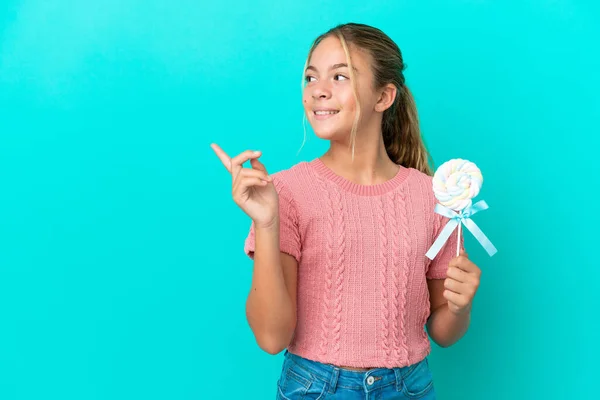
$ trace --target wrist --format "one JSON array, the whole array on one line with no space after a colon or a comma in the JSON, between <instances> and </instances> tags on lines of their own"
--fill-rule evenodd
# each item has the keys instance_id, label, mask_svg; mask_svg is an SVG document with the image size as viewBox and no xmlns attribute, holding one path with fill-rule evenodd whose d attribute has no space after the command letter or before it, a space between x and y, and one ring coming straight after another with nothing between
<instances>
[{"instance_id":1,"label":"wrist","mask_svg":"<svg viewBox=\"0 0 600 400\"><path fill-rule=\"evenodd\" d=\"M451 307L448 307L449 312L455 316L460 317L464 317L470 315L472 307L472 304L470 304L465 307L461 309L456 310Z\"/></svg>"},{"instance_id":2,"label":"wrist","mask_svg":"<svg viewBox=\"0 0 600 400\"><path fill-rule=\"evenodd\" d=\"M279 218L280 217L276 216L272 218L265 221L254 221L255 227L256 230L267 231L278 230L279 228Z\"/></svg>"}]
</instances>

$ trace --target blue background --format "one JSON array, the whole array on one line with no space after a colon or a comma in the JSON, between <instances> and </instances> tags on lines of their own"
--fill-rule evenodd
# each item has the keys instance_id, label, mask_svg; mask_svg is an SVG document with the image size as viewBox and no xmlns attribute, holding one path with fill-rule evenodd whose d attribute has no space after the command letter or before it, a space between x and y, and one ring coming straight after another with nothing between
<instances>
[{"instance_id":1,"label":"blue background","mask_svg":"<svg viewBox=\"0 0 600 400\"><path fill-rule=\"evenodd\" d=\"M303 138L300 81L310 41L335 24L352 21L376 25L398 42L407 64L406 78L416 97L425 139L437 165L457 156L476 162L486 179L480 196L491 208L474 218L500 251L491 259L467 233L467 251L484 272L469 333L448 350L434 346L430 361L440 399L591 399L598 372L597 327L598 305L597 231L598 152L600 7L594 1L362 1L358 2L133 0L76 1L1 0L0 15L0 399L273 399L283 355L271 356L259 350L244 317L253 264L242 252L249 221L231 200L229 177L208 145L214 140L232 155L248 148L264 151L263 161L272 173L321 154L328 146L308 131L308 141L298 154Z\"/></svg>"}]
</instances>

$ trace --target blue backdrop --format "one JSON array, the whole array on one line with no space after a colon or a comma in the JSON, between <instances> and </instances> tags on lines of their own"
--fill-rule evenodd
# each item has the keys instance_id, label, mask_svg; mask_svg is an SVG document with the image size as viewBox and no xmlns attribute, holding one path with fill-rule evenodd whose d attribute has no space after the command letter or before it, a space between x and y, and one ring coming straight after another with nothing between
<instances>
[{"instance_id":1,"label":"blue backdrop","mask_svg":"<svg viewBox=\"0 0 600 400\"><path fill-rule=\"evenodd\" d=\"M299 154L303 138L300 84L305 57L314 37L340 22L362 22L380 27L400 45L408 68L405 75L419 106L423 132L436 164L461 156L479 165L485 178L481 196L491 207L473 218L500 251L491 259L467 232L467 251L484 272L469 333L450 349L434 348L430 359L440 400L592 398L597 372L598 259L597 162L598 149L600 8L595 1L576 1L278 1L105 0L101 1L1 0L0 17L0 399L116 400L121 399L273 399L283 355L271 356L258 349L244 316L253 265L242 252L249 221L230 199L230 178L208 146L214 140L232 155L248 148L264 151L263 161L272 173L321 154L328 145L311 135Z\"/></svg>"}]
</instances>

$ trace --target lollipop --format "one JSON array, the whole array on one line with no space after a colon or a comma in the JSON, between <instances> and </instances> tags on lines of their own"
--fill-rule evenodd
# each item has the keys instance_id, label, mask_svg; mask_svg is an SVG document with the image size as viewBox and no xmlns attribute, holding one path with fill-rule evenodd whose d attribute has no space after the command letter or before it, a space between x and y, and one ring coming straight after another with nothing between
<instances>
[{"instance_id":1,"label":"lollipop","mask_svg":"<svg viewBox=\"0 0 600 400\"><path fill-rule=\"evenodd\" d=\"M472 204L472 199L479 193L483 180L481 173L477 166L473 163L469 161L460 159L453 159L441 165L437 170L433 178L433 186L434 194L441 204L456 211L460 211Z\"/></svg>"},{"instance_id":2,"label":"lollipop","mask_svg":"<svg viewBox=\"0 0 600 400\"><path fill-rule=\"evenodd\" d=\"M483 180L482 174L476 165L468 160L458 159L452 159L441 165L436 171L433 178L433 190L436 197L439 201L435 208L435 213L451 218L425 256L433 260L456 227L458 227L457 256L459 255L461 227L463 223L492 257L498 251L481 230L470 218L474 214L488 208L487 203L482 200L472 205L472 199L479 193Z\"/></svg>"}]
</instances>

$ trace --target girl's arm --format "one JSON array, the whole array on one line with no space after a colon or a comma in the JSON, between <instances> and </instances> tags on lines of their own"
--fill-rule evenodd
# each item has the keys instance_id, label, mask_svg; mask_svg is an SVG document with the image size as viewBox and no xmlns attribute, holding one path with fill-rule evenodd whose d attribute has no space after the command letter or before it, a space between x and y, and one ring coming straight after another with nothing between
<instances>
[{"instance_id":1,"label":"girl's arm","mask_svg":"<svg viewBox=\"0 0 600 400\"><path fill-rule=\"evenodd\" d=\"M429 279L428 286L430 295L431 313L427 323L427 330L433 341L441 347L448 347L452 345L462 338L466 332L470 323L470 307L461 314L456 314L449 310L448 302L443 295L445 288L444 283L445 279Z\"/></svg>"},{"instance_id":2,"label":"girl's arm","mask_svg":"<svg viewBox=\"0 0 600 400\"><path fill-rule=\"evenodd\" d=\"M268 226L255 226L255 238L254 265L251 290L248 296L246 306L246 315L259 347L270 354L277 354L286 348L291 341L296 325L296 307L297 275L298 263L294 257L280 251L279 230L279 218Z\"/></svg>"},{"instance_id":3,"label":"girl's arm","mask_svg":"<svg viewBox=\"0 0 600 400\"><path fill-rule=\"evenodd\" d=\"M259 151L244 151L232 159L219 146L214 143L210 145L232 177L232 195L236 204L252 219L255 229L254 265L251 291L247 298L246 311L248 322L260 347L269 353L274 354L278 353L289 344L296 326L296 296L297 264L296 259L281 252L279 238L280 234L279 197L274 178L268 175L266 167L257 159L263 154ZM285 227L289 227L286 236L293 236L293 221L289 221L291 213L290 198L284 196L284 213L287 217ZM243 164L249 160L252 168L244 168ZM288 252L294 252L288 248Z\"/></svg>"},{"instance_id":4,"label":"girl's arm","mask_svg":"<svg viewBox=\"0 0 600 400\"><path fill-rule=\"evenodd\" d=\"M450 260L446 279L434 279L428 280L428 287L430 296L431 312L427 324L427 328L430 336L440 347L447 347L457 342L467 332L470 322L472 302L480 284L481 271L477 265L470 261L465 251L461 250L460 255Z\"/></svg>"}]
</instances>

